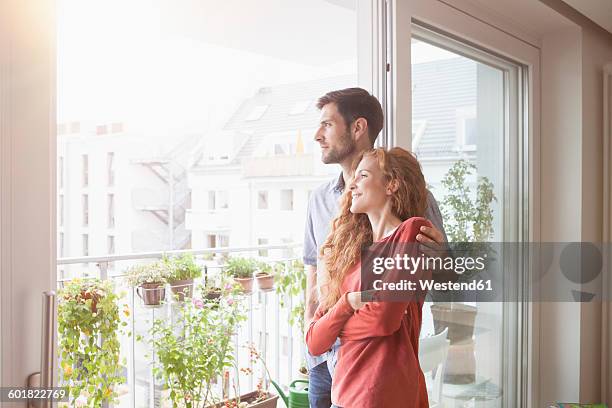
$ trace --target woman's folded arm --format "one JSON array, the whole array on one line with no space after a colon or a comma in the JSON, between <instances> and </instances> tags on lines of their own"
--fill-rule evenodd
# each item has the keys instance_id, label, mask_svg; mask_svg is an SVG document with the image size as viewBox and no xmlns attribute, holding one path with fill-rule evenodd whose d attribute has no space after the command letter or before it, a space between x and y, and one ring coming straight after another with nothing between
<instances>
[{"instance_id":1,"label":"woman's folded arm","mask_svg":"<svg viewBox=\"0 0 612 408\"><path fill-rule=\"evenodd\" d=\"M399 329L406 310L408 306L409 302L369 302L363 307L355 312L344 324L341 331L340 336L343 340L361 340L366 338L387 336L392 334Z\"/></svg>"},{"instance_id":2,"label":"woman's folded arm","mask_svg":"<svg viewBox=\"0 0 612 408\"><path fill-rule=\"evenodd\" d=\"M343 294L333 307L326 311L322 310L320 306L317 310L313 319L310 324L306 333L306 342L309 352L313 355L321 355L330 349L335 342L344 326L346 321L353 315L354 311L350 304L348 303L346 294Z\"/></svg>"}]
</instances>

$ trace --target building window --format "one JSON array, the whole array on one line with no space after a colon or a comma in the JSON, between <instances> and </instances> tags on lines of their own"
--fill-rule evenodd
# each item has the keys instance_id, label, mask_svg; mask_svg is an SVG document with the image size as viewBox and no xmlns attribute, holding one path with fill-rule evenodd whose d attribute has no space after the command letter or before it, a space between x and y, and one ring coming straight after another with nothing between
<instances>
[{"instance_id":1,"label":"building window","mask_svg":"<svg viewBox=\"0 0 612 408\"><path fill-rule=\"evenodd\" d=\"M123 132L123 123L119 123L112 123L111 126L111 133L119 133Z\"/></svg>"},{"instance_id":2,"label":"building window","mask_svg":"<svg viewBox=\"0 0 612 408\"><path fill-rule=\"evenodd\" d=\"M228 247L229 245L229 237L228 235L220 234L208 234L206 240L208 249L209 248Z\"/></svg>"},{"instance_id":3,"label":"building window","mask_svg":"<svg viewBox=\"0 0 612 408\"><path fill-rule=\"evenodd\" d=\"M283 335L282 337L281 335L281 355L284 357L288 357L289 353L289 340L287 336Z\"/></svg>"},{"instance_id":4,"label":"building window","mask_svg":"<svg viewBox=\"0 0 612 408\"><path fill-rule=\"evenodd\" d=\"M257 209L268 209L268 192L266 191L259 191L258 194L257 205Z\"/></svg>"},{"instance_id":5,"label":"building window","mask_svg":"<svg viewBox=\"0 0 612 408\"><path fill-rule=\"evenodd\" d=\"M110 228L114 228L115 226L115 211L114 194L108 194L108 227Z\"/></svg>"},{"instance_id":6,"label":"building window","mask_svg":"<svg viewBox=\"0 0 612 408\"><path fill-rule=\"evenodd\" d=\"M264 245L268 245L269 241L267 238L258 238L257 241L257 245L259 246ZM261 257L267 257L268 255L268 251L267 249L263 249L258 251L258 255Z\"/></svg>"},{"instance_id":7,"label":"building window","mask_svg":"<svg viewBox=\"0 0 612 408\"><path fill-rule=\"evenodd\" d=\"M87 227L89 224L89 210L88 195L83 193L82 198L82 216L83 226Z\"/></svg>"},{"instance_id":8,"label":"building window","mask_svg":"<svg viewBox=\"0 0 612 408\"><path fill-rule=\"evenodd\" d=\"M108 133L108 129L107 125L99 125L97 126L96 127L96 135L103 135Z\"/></svg>"},{"instance_id":9,"label":"building window","mask_svg":"<svg viewBox=\"0 0 612 408\"><path fill-rule=\"evenodd\" d=\"M58 135L62 135L66 133L66 125L65 123L61 123L57 125L57 133Z\"/></svg>"},{"instance_id":10,"label":"building window","mask_svg":"<svg viewBox=\"0 0 612 408\"><path fill-rule=\"evenodd\" d=\"M64 257L64 233L62 232L59 233L58 244L58 255L60 258Z\"/></svg>"},{"instance_id":11,"label":"building window","mask_svg":"<svg viewBox=\"0 0 612 408\"><path fill-rule=\"evenodd\" d=\"M110 255L115 254L115 237L114 235L110 235L108 236L107 237L107 253Z\"/></svg>"},{"instance_id":12,"label":"building window","mask_svg":"<svg viewBox=\"0 0 612 408\"><path fill-rule=\"evenodd\" d=\"M82 185L83 187L87 187L89 183L89 166L88 155L84 154L83 156L82 154Z\"/></svg>"},{"instance_id":13,"label":"building window","mask_svg":"<svg viewBox=\"0 0 612 408\"><path fill-rule=\"evenodd\" d=\"M214 234L208 234L206 239L208 248L216 248L217 246L217 242L216 235Z\"/></svg>"},{"instance_id":14,"label":"building window","mask_svg":"<svg viewBox=\"0 0 612 408\"><path fill-rule=\"evenodd\" d=\"M63 227L64 223L64 195L59 195L58 204L58 225Z\"/></svg>"},{"instance_id":15,"label":"building window","mask_svg":"<svg viewBox=\"0 0 612 408\"><path fill-rule=\"evenodd\" d=\"M228 191L208 191L208 209L211 210L228 209Z\"/></svg>"},{"instance_id":16,"label":"building window","mask_svg":"<svg viewBox=\"0 0 612 408\"><path fill-rule=\"evenodd\" d=\"M71 122L70 127L70 133L79 133L80 131L80 122Z\"/></svg>"},{"instance_id":17,"label":"building window","mask_svg":"<svg viewBox=\"0 0 612 408\"><path fill-rule=\"evenodd\" d=\"M216 209L227 209L228 207L228 192L226 191L216 191L217 198L216 201Z\"/></svg>"},{"instance_id":18,"label":"building window","mask_svg":"<svg viewBox=\"0 0 612 408\"><path fill-rule=\"evenodd\" d=\"M58 171L59 187L62 188L64 187L64 157L62 156L60 156L58 162Z\"/></svg>"},{"instance_id":19,"label":"building window","mask_svg":"<svg viewBox=\"0 0 612 408\"><path fill-rule=\"evenodd\" d=\"M89 256L89 238L88 234L83 234L82 237L82 255L85 256Z\"/></svg>"},{"instance_id":20,"label":"building window","mask_svg":"<svg viewBox=\"0 0 612 408\"><path fill-rule=\"evenodd\" d=\"M214 210L216 207L216 196L215 191L209 191L208 194L208 209L210 210Z\"/></svg>"},{"instance_id":21,"label":"building window","mask_svg":"<svg viewBox=\"0 0 612 408\"><path fill-rule=\"evenodd\" d=\"M114 160L114 152L108 152L107 155L107 176L108 186L114 186L115 181Z\"/></svg>"},{"instance_id":22,"label":"building window","mask_svg":"<svg viewBox=\"0 0 612 408\"><path fill-rule=\"evenodd\" d=\"M283 189L280 193L280 209L283 210L293 210L293 190L291 189Z\"/></svg>"},{"instance_id":23,"label":"building window","mask_svg":"<svg viewBox=\"0 0 612 408\"><path fill-rule=\"evenodd\" d=\"M268 109L269 105L260 105L253 108L253 109L250 113L245 120L248 121L255 121L260 119Z\"/></svg>"}]
</instances>

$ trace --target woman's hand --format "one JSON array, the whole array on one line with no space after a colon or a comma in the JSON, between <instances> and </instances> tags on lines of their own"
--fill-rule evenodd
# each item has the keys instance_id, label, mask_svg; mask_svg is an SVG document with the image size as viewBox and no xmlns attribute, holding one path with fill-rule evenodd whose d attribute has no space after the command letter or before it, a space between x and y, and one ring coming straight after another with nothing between
<instances>
[{"instance_id":1,"label":"woman's hand","mask_svg":"<svg viewBox=\"0 0 612 408\"><path fill-rule=\"evenodd\" d=\"M355 310L359 310L368 303L374 300L374 296L376 292L375 290L367 290L369 291L357 292L347 292L347 300L351 307Z\"/></svg>"}]
</instances>

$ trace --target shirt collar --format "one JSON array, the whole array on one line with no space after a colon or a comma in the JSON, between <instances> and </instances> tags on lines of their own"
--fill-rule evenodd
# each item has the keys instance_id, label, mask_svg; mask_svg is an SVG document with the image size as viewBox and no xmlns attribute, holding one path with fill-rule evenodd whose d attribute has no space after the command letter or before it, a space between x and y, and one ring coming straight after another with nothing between
<instances>
[{"instance_id":1,"label":"shirt collar","mask_svg":"<svg viewBox=\"0 0 612 408\"><path fill-rule=\"evenodd\" d=\"M333 187L333 191L336 192L341 193L343 192L345 187L345 183L343 177L343 173L341 172L336 183Z\"/></svg>"}]
</instances>

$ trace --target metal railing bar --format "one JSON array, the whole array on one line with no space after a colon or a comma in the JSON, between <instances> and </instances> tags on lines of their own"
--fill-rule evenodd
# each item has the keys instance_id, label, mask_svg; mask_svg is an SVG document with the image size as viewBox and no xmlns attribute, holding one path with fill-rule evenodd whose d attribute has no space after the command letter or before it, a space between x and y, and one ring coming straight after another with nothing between
<instances>
[{"instance_id":1,"label":"metal railing bar","mask_svg":"<svg viewBox=\"0 0 612 408\"><path fill-rule=\"evenodd\" d=\"M217 253L246 252L252 252L258 250L288 249L293 248L300 247L304 244L298 243L292 243L288 244L266 245L244 247L225 247L197 249L175 250L136 253L115 255L72 257L58 258L57 265L63 265L85 263L95 263L139 259L153 259L160 258L166 255L180 255L184 254L203 255Z\"/></svg>"}]
</instances>

